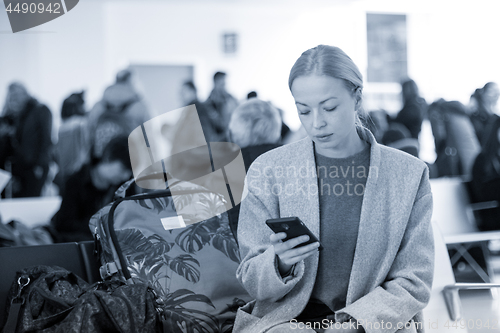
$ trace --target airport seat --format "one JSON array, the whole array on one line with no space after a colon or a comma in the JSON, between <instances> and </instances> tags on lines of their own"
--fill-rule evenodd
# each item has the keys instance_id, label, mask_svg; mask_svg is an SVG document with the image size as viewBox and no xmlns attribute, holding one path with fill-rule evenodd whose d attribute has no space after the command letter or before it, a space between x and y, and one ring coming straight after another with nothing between
<instances>
[{"instance_id":1,"label":"airport seat","mask_svg":"<svg viewBox=\"0 0 500 333\"><path fill-rule=\"evenodd\" d=\"M86 276L81 278L84 278L87 282L92 283L102 280L99 272L100 264L97 257L94 255L95 245L94 241L83 241L78 243L82 257L83 263L85 267Z\"/></svg>"},{"instance_id":2,"label":"airport seat","mask_svg":"<svg viewBox=\"0 0 500 333\"><path fill-rule=\"evenodd\" d=\"M456 268L463 263L469 266L476 275L472 281L487 282L491 282L492 270L489 264L489 260L488 241L493 240L500 239L500 231L493 231L483 232L479 230L475 222L473 210L482 209L490 206L489 203L477 203L471 204L466 185L462 179L458 177L430 179L433 196L433 208L432 221L438 225L442 233L445 243L449 250L452 267ZM470 277L466 281L471 282Z\"/></svg>"},{"instance_id":3,"label":"airport seat","mask_svg":"<svg viewBox=\"0 0 500 333\"><path fill-rule=\"evenodd\" d=\"M93 241L77 243L64 243L33 246L1 247L0 251L0 324L4 322L5 310L8 293L10 287L14 280L17 271L30 266L40 265L59 266L71 271L88 282L93 283L99 281L98 265L96 261L93 257Z\"/></svg>"},{"instance_id":4,"label":"airport seat","mask_svg":"<svg viewBox=\"0 0 500 333\"><path fill-rule=\"evenodd\" d=\"M36 197L24 198L4 199L0 200L0 215L2 223L7 223L13 220L19 221L29 227L33 227L42 224L47 224L53 216L59 209L62 201L61 196L54 196L50 197Z\"/></svg>"},{"instance_id":5,"label":"airport seat","mask_svg":"<svg viewBox=\"0 0 500 333\"><path fill-rule=\"evenodd\" d=\"M424 311L424 327L426 332L468 332L467 326L456 323L463 318L462 307L459 295L459 290L484 289L490 289L500 287L500 284L490 283L456 283L446 244L443 236L438 225L433 223L435 255L434 276L430 300Z\"/></svg>"}]
</instances>

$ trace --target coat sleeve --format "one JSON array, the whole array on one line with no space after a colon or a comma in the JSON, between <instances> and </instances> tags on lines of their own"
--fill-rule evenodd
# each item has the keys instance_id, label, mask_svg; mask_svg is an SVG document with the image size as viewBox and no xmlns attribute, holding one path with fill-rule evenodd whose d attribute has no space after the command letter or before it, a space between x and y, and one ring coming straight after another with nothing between
<instances>
[{"instance_id":1,"label":"coat sleeve","mask_svg":"<svg viewBox=\"0 0 500 333\"><path fill-rule=\"evenodd\" d=\"M271 168L262 168L258 158L250 168L246 177L244 191L247 195L242 202L238 225L238 241L242 260L236 272L238 280L252 297L259 301L275 302L281 299L292 290L302 277L304 273L304 261L297 263L293 275L282 278L278 270L276 255L269 239L272 232L265 223L266 219L279 218L279 206L278 197L272 193L273 177L263 171L271 172Z\"/></svg>"},{"instance_id":2,"label":"coat sleeve","mask_svg":"<svg viewBox=\"0 0 500 333\"><path fill-rule=\"evenodd\" d=\"M427 305L430 297L434 268L434 246L431 222L432 206L432 198L427 168L423 174L413 205L400 247L384 283L356 301L340 310L336 314L336 320L343 321L351 317L355 318L364 328L367 333L392 333L398 330L397 325L403 325L409 321ZM383 328L375 324L387 323ZM387 325L390 321L391 325Z\"/></svg>"}]
</instances>

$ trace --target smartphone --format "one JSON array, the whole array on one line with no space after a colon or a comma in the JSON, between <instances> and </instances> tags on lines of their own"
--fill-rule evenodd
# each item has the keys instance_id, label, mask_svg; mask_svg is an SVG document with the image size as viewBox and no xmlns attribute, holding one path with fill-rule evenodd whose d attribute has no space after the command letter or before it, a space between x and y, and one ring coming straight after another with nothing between
<instances>
[{"instance_id":1,"label":"smartphone","mask_svg":"<svg viewBox=\"0 0 500 333\"><path fill-rule=\"evenodd\" d=\"M284 232L287 234L286 238L282 240L284 241L304 235L309 235L309 241L300 244L295 247L299 247L320 241L317 238L303 222L297 217L285 217L287 218L267 219L266 223L275 233ZM324 249L320 243L319 250Z\"/></svg>"}]
</instances>

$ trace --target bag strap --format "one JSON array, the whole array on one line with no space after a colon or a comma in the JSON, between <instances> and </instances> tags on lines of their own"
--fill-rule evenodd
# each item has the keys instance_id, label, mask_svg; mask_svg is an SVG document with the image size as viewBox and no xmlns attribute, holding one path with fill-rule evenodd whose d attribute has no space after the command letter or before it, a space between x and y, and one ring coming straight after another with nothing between
<instances>
[{"instance_id":1,"label":"bag strap","mask_svg":"<svg viewBox=\"0 0 500 333\"><path fill-rule=\"evenodd\" d=\"M11 303L10 309L9 311L7 320L3 330L4 333L15 332L17 327L18 318L21 310L21 308L24 303L24 298L20 300L22 301L17 301L13 300Z\"/></svg>"},{"instance_id":2,"label":"bag strap","mask_svg":"<svg viewBox=\"0 0 500 333\"><path fill-rule=\"evenodd\" d=\"M161 173L156 172L156 173L149 174L144 176L139 176L137 180L136 180L135 176L129 180L121 185L115 192L114 197L115 200L126 197L131 196L128 191L132 188L132 186L138 182L146 180L157 179L161 176L164 179L168 179L169 174L165 172ZM176 179L171 179L170 182L168 181L165 182L165 190L180 183L184 181Z\"/></svg>"},{"instance_id":3,"label":"bag strap","mask_svg":"<svg viewBox=\"0 0 500 333\"><path fill-rule=\"evenodd\" d=\"M17 295L11 301L11 305L9 311L7 320L3 330L6 333L15 332L17 327L18 320L21 309L25 302L25 298L21 296L21 294L24 288L29 285L31 281L30 277L23 275L18 278L17 281L18 288Z\"/></svg>"},{"instance_id":4,"label":"bag strap","mask_svg":"<svg viewBox=\"0 0 500 333\"><path fill-rule=\"evenodd\" d=\"M131 275L129 269L128 271L127 263L123 254L119 243L117 237L114 227L114 213L118 205L124 201L149 199L163 197L167 197L172 196L172 192L168 189L151 193L147 193L135 195L118 199L112 205L108 213L108 232L112 243L114 247L119 260L119 265L118 270L120 270L125 278L127 280L131 279ZM196 189L191 189L189 190L181 190L175 191L176 195L180 195L202 193L214 193L208 190Z\"/></svg>"}]
</instances>

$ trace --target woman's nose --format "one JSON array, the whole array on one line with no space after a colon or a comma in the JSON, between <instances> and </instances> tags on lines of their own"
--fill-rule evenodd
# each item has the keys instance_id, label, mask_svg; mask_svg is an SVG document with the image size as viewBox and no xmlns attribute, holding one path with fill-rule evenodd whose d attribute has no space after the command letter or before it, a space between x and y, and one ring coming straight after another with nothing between
<instances>
[{"instance_id":1,"label":"woman's nose","mask_svg":"<svg viewBox=\"0 0 500 333\"><path fill-rule=\"evenodd\" d=\"M319 128L323 127L326 123L324 120L322 115L320 111L318 110L313 110L313 127L315 128Z\"/></svg>"}]
</instances>

